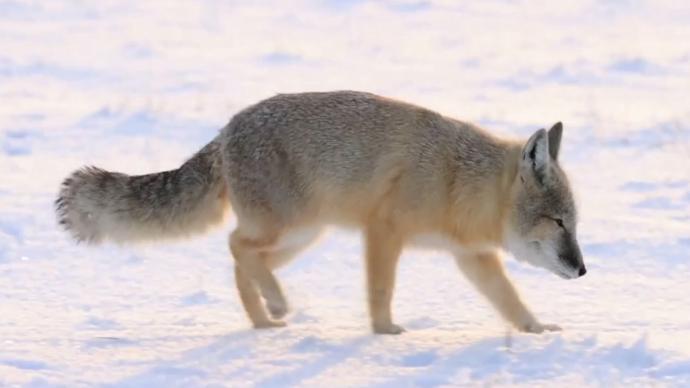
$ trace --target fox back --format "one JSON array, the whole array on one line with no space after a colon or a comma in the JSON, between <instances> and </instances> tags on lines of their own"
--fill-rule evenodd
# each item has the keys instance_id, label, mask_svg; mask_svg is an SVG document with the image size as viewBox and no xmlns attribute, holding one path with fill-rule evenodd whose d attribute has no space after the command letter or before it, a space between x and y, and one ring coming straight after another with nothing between
<instances>
[{"instance_id":1,"label":"fox back","mask_svg":"<svg viewBox=\"0 0 690 388\"><path fill-rule=\"evenodd\" d=\"M430 228L460 227L456 222L441 219L453 208L486 224L495 239L501 234L499 222L508 199L496 192L508 184L510 156L516 152L509 142L497 138L470 124L447 118L423 108L362 92L334 92L279 95L246 109L235 116L221 134L222 152L233 202L242 203L238 212L271 213L289 219L296 217L307 223L317 219L330 223L361 224L382 205L396 211L401 218L415 218L414 224L427 223ZM482 205L479 197L487 191L496 202ZM473 223L466 219L462 223Z\"/></svg>"}]
</instances>

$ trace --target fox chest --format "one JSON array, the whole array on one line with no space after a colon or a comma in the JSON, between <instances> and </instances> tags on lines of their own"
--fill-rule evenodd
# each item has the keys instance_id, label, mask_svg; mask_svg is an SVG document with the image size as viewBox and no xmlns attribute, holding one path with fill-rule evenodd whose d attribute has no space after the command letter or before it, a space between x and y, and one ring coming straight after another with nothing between
<instances>
[{"instance_id":1,"label":"fox chest","mask_svg":"<svg viewBox=\"0 0 690 388\"><path fill-rule=\"evenodd\" d=\"M495 249L494 247L483 244L477 244L473 245L463 244L448 236L438 233L417 234L410 240L409 245L412 248L417 248L429 250L446 251L458 256L480 252Z\"/></svg>"}]
</instances>

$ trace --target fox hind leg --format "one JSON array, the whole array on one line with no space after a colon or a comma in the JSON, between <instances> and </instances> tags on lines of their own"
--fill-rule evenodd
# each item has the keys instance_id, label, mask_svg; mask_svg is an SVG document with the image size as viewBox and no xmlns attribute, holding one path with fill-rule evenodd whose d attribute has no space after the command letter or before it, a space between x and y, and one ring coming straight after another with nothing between
<instances>
[{"instance_id":1,"label":"fox hind leg","mask_svg":"<svg viewBox=\"0 0 690 388\"><path fill-rule=\"evenodd\" d=\"M247 314L255 328L268 328L285 326L284 322L270 319L267 315L262 303L261 297L257 287L242 271L240 267L236 263L235 268L235 279L240 298Z\"/></svg>"},{"instance_id":2,"label":"fox hind leg","mask_svg":"<svg viewBox=\"0 0 690 388\"><path fill-rule=\"evenodd\" d=\"M277 240L277 235L266 234L260 237L244 235L240 227L231 234L230 241L230 249L236 263L240 277L236 279L239 290L240 282L248 281L250 285L242 283L243 287L240 291L240 295L249 316L255 326L265 323L260 314L255 313L259 310L256 306L257 300L249 289L254 286L266 301L266 307L280 316L280 312L287 311L287 303L281 287L268 265L268 255L274 247ZM244 298L241 291L245 291Z\"/></svg>"},{"instance_id":3,"label":"fox hind leg","mask_svg":"<svg viewBox=\"0 0 690 388\"><path fill-rule=\"evenodd\" d=\"M286 263L309 244L315 240L319 233L317 229L305 229L296 231L277 233L267 233L262 237L247 237L240 228L231 234L230 243L230 248L236 262L236 280L239 293L245 309L255 327L261 327L284 326L281 321L271 321L266 315L262 302L261 297L266 301L265 305L273 319L282 319L288 311L288 305L281 287L272 270Z\"/></svg>"},{"instance_id":4,"label":"fox hind leg","mask_svg":"<svg viewBox=\"0 0 690 388\"><path fill-rule=\"evenodd\" d=\"M305 228L303 229L293 230L283 235L278 242L276 249L265 253L265 261L267 266L270 270L274 270L286 264L309 245L316 240L320 232L318 229ZM284 317L288 311L288 304L272 304L267 299L267 307L272 317L278 319Z\"/></svg>"}]
</instances>

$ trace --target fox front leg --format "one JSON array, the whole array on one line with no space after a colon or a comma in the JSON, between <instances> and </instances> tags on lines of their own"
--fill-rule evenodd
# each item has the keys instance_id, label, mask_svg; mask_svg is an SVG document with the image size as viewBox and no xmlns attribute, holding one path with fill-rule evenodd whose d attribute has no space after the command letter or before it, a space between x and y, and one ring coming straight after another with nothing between
<instances>
[{"instance_id":1,"label":"fox front leg","mask_svg":"<svg viewBox=\"0 0 690 388\"><path fill-rule=\"evenodd\" d=\"M382 224L372 224L365 230L366 248L367 282L368 301L372 328L376 334L398 334L405 332L403 328L393 323L392 317L391 306L398 260L402 249L402 241L396 234Z\"/></svg>"},{"instance_id":2,"label":"fox front leg","mask_svg":"<svg viewBox=\"0 0 690 388\"><path fill-rule=\"evenodd\" d=\"M514 287L506 275L500 256L496 251L464 255L456 258L456 262L463 273L473 284L490 302L499 313L518 330L531 333L541 333L547 331L557 331L562 329L558 326L553 324L541 324L523 303Z\"/></svg>"}]
</instances>

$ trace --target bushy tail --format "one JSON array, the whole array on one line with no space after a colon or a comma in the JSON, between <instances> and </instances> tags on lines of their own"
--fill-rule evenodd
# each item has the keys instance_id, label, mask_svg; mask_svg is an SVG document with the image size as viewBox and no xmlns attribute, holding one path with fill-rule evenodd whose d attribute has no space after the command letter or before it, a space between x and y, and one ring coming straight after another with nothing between
<instances>
[{"instance_id":1,"label":"bushy tail","mask_svg":"<svg viewBox=\"0 0 690 388\"><path fill-rule=\"evenodd\" d=\"M207 145L179 168L174 170L138 176L130 176L120 173L106 171L95 167L85 167L71 174L62 184L58 198L55 203L59 223L79 242L96 243L106 240L124 242L180 237L205 231L208 227L223 220L229 204L224 180L221 174L219 145L216 140Z\"/></svg>"}]
</instances>

